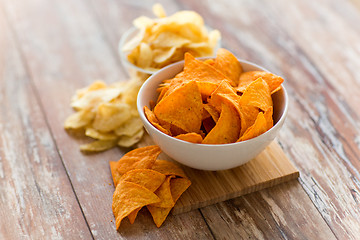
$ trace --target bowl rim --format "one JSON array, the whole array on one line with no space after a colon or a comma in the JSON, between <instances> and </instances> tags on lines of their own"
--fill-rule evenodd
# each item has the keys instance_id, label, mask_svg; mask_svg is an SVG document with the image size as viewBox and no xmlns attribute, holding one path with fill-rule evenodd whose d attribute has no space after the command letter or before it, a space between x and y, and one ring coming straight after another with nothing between
<instances>
[{"instance_id":1,"label":"bowl rim","mask_svg":"<svg viewBox=\"0 0 360 240\"><path fill-rule=\"evenodd\" d=\"M120 59L124 65L131 67L140 72L152 75L160 71L166 67L170 66L177 63L182 61L175 62L168 65L158 70L154 71L143 69L128 61L126 52L122 50L123 47L128 40L128 37L138 31L140 31L140 29L134 26L132 26L132 27L125 31L122 35L119 41L118 46L118 54L120 55ZM214 49L213 50L213 56L201 57L202 58L211 58L215 57L216 53L216 52L221 46L222 39L221 34ZM210 31L214 29L206 25L205 26L208 31Z\"/></svg>"},{"instance_id":2,"label":"bowl rim","mask_svg":"<svg viewBox=\"0 0 360 240\"><path fill-rule=\"evenodd\" d=\"M154 78L159 74L164 71L177 65L184 64L184 60L171 64L161 69L149 77L143 84L140 89L138 93L137 100L137 109L139 113L140 117L145 125L145 122L158 133L176 142L192 145L195 144L202 148L218 148L223 147L227 148L232 147L238 145L250 144L255 141L262 137L265 137L270 134L276 128L277 128L284 122L287 115L289 102L287 91L284 85L281 83L281 88L284 93L285 104L284 105L284 109L278 121L268 130L264 133L254 138L253 138L239 142L224 144L213 144L193 143L178 139L174 137L168 135L164 133L151 124L145 115L143 108L145 105L141 106L141 98L142 94L145 90L152 80ZM252 62L237 58L240 63L244 63L250 65L267 72L271 72L266 69ZM215 57L201 57L199 58L195 58L201 60L212 59Z\"/></svg>"}]
</instances>

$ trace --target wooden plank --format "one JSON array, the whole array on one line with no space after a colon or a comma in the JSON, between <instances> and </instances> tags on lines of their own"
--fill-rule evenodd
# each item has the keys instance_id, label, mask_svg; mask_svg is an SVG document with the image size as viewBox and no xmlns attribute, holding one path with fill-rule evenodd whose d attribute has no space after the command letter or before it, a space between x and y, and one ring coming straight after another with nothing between
<instances>
[{"instance_id":1,"label":"wooden plank","mask_svg":"<svg viewBox=\"0 0 360 240\"><path fill-rule=\"evenodd\" d=\"M314 206L311 201L302 201L307 197L298 181L290 181L261 191L238 198L217 204L211 207L206 207L201 210L213 232L216 239L320 239L336 239L324 221L318 221L322 218ZM222 216L221 218L216 216Z\"/></svg>"},{"instance_id":2,"label":"wooden plank","mask_svg":"<svg viewBox=\"0 0 360 240\"><path fill-rule=\"evenodd\" d=\"M91 239L91 235L64 168L49 130L43 113L30 79L17 48L16 41L5 18L1 2L0 5L0 100L1 104L0 111L0 217L0 239L68 239L76 235L78 239ZM76 221L76 228L73 227Z\"/></svg>"},{"instance_id":3,"label":"wooden plank","mask_svg":"<svg viewBox=\"0 0 360 240\"><path fill-rule=\"evenodd\" d=\"M93 81L99 78L109 83L126 79L120 67L115 49L110 48L102 33L102 29L94 18L87 1L59 0L49 2L45 0L29 1L4 1L5 10L14 29L33 80L35 89L39 92L39 99L42 105L61 156L91 231L95 239L120 239L124 238L137 239L141 238L156 239L176 238L181 239L198 237L208 239L213 237L199 211L191 212L185 215L170 216L162 227L158 229L148 214L140 214L133 226L124 221L124 225L118 234L115 228L114 218L111 207L114 189L108 164L109 160L118 160L127 149L114 149L103 153L91 155L84 155L79 150L79 144L87 142L88 139L67 134L63 128L63 121L73 112L69 106L70 100L76 89L84 87ZM75 224L69 228L76 229Z\"/></svg>"},{"instance_id":4,"label":"wooden plank","mask_svg":"<svg viewBox=\"0 0 360 240\"><path fill-rule=\"evenodd\" d=\"M279 184L299 177L299 173L291 163L277 143L273 142L261 153L255 158L246 164L242 166L233 169L221 171L201 171L186 167L182 167L193 184L190 187L180 198L172 210L173 214L178 214L224 201Z\"/></svg>"}]
</instances>

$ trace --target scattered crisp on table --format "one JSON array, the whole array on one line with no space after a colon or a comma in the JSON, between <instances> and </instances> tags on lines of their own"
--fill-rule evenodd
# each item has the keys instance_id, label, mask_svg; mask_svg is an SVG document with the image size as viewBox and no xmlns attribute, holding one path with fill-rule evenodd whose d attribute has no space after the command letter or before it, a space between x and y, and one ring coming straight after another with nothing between
<instances>
[{"instance_id":1,"label":"scattered crisp on table","mask_svg":"<svg viewBox=\"0 0 360 240\"><path fill-rule=\"evenodd\" d=\"M134 78L125 82L119 82L109 85L101 81L97 81L85 88L78 90L71 102L71 106L77 111L67 118L64 125L65 129L70 130L82 130L86 136L95 139L95 141L80 146L80 149L85 152L97 152L106 150L118 145L124 147L130 147L139 141L142 137L144 132L143 125L137 111L136 104L137 94L143 82L141 79Z\"/></svg>"},{"instance_id":2,"label":"scattered crisp on table","mask_svg":"<svg viewBox=\"0 0 360 240\"><path fill-rule=\"evenodd\" d=\"M172 162L164 160L158 160L157 157L161 153L161 149L157 145L152 145L132 150L123 156L119 161L115 162L111 161L110 166L111 171L115 188L112 207L116 222L116 228L119 228L122 220L127 216L131 224L133 224L137 215L141 208L146 206L152 216L157 227L160 227L175 204L178 199L182 194L191 184L190 180L186 176L182 169L176 164Z\"/></svg>"}]
</instances>

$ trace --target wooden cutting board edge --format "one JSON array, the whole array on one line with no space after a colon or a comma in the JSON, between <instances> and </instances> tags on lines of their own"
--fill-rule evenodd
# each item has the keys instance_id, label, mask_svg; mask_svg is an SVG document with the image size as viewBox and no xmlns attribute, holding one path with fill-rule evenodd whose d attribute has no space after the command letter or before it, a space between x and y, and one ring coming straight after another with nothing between
<instances>
[{"instance_id":1,"label":"wooden cutting board edge","mask_svg":"<svg viewBox=\"0 0 360 240\"><path fill-rule=\"evenodd\" d=\"M213 199L209 201L203 202L199 202L196 204L189 206L183 206L175 205L173 209L172 210L172 214L175 215L188 212L193 210L211 205L224 201L238 197L258 191L278 185L278 184L287 182L291 180L297 179L300 175L299 171L295 171L295 172L282 176L281 177L272 179L266 182L264 182L256 187L251 187L245 188L240 191L232 193L228 195L225 195L219 198Z\"/></svg>"}]
</instances>

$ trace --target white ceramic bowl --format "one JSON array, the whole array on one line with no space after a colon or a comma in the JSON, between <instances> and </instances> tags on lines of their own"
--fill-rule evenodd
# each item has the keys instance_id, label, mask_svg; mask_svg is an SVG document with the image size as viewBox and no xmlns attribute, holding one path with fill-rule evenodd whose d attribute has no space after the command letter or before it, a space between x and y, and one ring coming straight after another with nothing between
<instances>
[{"instance_id":1,"label":"white ceramic bowl","mask_svg":"<svg viewBox=\"0 0 360 240\"><path fill-rule=\"evenodd\" d=\"M196 144L187 142L174 138L163 133L153 126L147 119L142 108L146 105L150 108L149 103L150 100L156 101L158 94L156 90L158 86L163 80L172 78L178 73L182 71L184 62L182 61L168 66L160 70L154 74L144 83L139 91L137 101L137 107L141 118L147 131L157 145L169 156L178 162L185 165L196 169L213 171L229 169L242 165L254 158L272 142L285 121L288 105L288 97L284 87L272 95L274 107L274 126L262 135L252 139L236 143L215 145L211 144ZM267 70L255 64L243 60L239 60L243 67L244 71L262 70L267 72Z\"/></svg>"}]
</instances>

